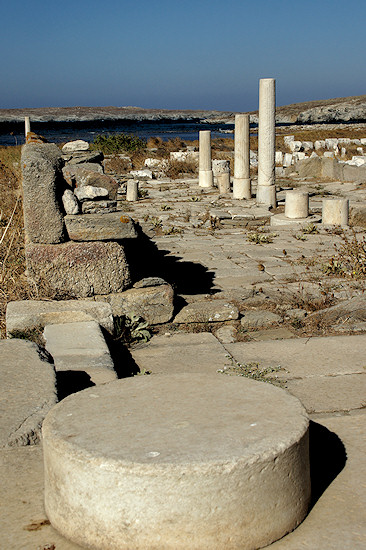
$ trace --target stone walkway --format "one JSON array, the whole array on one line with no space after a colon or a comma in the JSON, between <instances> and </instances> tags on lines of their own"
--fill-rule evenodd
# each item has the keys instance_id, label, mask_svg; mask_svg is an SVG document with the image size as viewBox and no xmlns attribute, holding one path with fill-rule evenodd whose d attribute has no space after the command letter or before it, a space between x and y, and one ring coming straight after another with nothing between
<instances>
[{"instance_id":1,"label":"stone walkway","mask_svg":"<svg viewBox=\"0 0 366 550\"><path fill-rule=\"evenodd\" d=\"M187 332L188 325L172 324L162 328L148 344L135 347L131 352L141 371L150 371L152 376L170 372L219 372L218 377L240 372L241 366L257 362L262 371L282 367L264 376L273 376L304 403L313 422L311 429L311 450L314 503L309 515L295 531L268 547L281 550L317 549L356 550L366 547L366 468L365 463L366 383L365 336L361 326L344 323L332 326L331 336L302 337L296 325L286 321L287 313L314 300L325 300L329 293L343 299L361 294L363 285L326 277L320 268L334 252L334 243L342 243L339 235L321 228L315 233L289 228L268 227L274 242L256 244L248 240L248 230L258 235L269 235L258 230L255 225L270 217L269 212L226 198L221 198L213 191L202 192L193 181L168 186L161 182L145 184L150 196L133 205L128 213L140 222L145 232L153 238L153 243L145 243L137 270L149 276L157 275L175 283L180 305L201 302L211 302L223 298L235 304L242 315L251 310L281 312L281 320L269 326L239 331L245 341L218 332ZM0 499L2 544L7 549L71 550L79 547L63 539L47 522L43 509L42 450L40 446L1 449L2 494ZM364 200L364 191L345 184L346 194L352 192L352 200ZM313 205L315 211L320 205L318 198ZM338 191L342 186L335 183L333 189ZM302 235L308 240L301 240L293 235ZM222 327L234 326L231 321Z\"/></svg>"}]
</instances>

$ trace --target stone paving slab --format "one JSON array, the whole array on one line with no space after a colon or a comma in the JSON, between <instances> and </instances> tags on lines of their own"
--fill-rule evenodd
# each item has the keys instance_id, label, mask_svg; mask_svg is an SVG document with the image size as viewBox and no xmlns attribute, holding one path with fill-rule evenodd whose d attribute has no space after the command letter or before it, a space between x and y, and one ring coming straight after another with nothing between
<instances>
[{"instance_id":1,"label":"stone paving slab","mask_svg":"<svg viewBox=\"0 0 366 550\"><path fill-rule=\"evenodd\" d=\"M282 375L280 371L278 375L288 379L338 375L366 373L366 358L365 354L366 344L366 334L362 335L338 336L288 339L272 341L263 341L259 344L252 342L241 342L224 345L229 353L240 363L257 362L263 367L272 367L280 365L287 371Z\"/></svg>"},{"instance_id":2,"label":"stone paving slab","mask_svg":"<svg viewBox=\"0 0 366 550\"><path fill-rule=\"evenodd\" d=\"M366 406L366 372L362 374L352 374L340 376L320 376L288 381L286 385L288 391L302 402L308 413L315 413L338 411L349 411L353 409L360 409Z\"/></svg>"},{"instance_id":3,"label":"stone paving slab","mask_svg":"<svg viewBox=\"0 0 366 550\"><path fill-rule=\"evenodd\" d=\"M210 333L181 333L169 335L158 336L154 336L148 344L130 349L131 354L141 371L145 370L155 374L165 373L163 374L187 372L216 373L218 369L221 369L232 364L225 349L219 341Z\"/></svg>"},{"instance_id":4,"label":"stone paving slab","mask_svg":"<svg viewBox=\"0 0 366 550\"><path fill-rule=\"evenodd\" d=\"M44 335L46 342L46 348L53 357L56 371L83 371L87 373L95 384L104 383L117 379L117 376L114 370L114 365L107 345L98 324L92 320L88 322L82 322L52 325L46 325L44 331Z\"/></svg>"},{"instance_id":5,"label":"stone paving slab","mask_svg":"<svg viewBox=\"0 0 366 550\"><path fill-rule=\"evenodd\" d=\"M104 327L108 332L112 333L114 329L112 311L110 304L104 302L81 300L69 300L57 301L49 300L45 301L31 300L8 302L6 313L6 325L8 334L15 330L22 331L44 326L50 324L54 324L94 320Z\"/></svg>"},{"instance_id":6,"label":"stone paving slab","mask_svg":"<svg viewBox=\"0 0 366 550\"><path fill-rule=\"evenodd\" d=\"M26 340L10 339L8 340L0 340L0 447L31 445L39 443L42 422L46 414L57 401L55 371L50 359L40 347L34 343Z\"/></svg>"}]
</instances>

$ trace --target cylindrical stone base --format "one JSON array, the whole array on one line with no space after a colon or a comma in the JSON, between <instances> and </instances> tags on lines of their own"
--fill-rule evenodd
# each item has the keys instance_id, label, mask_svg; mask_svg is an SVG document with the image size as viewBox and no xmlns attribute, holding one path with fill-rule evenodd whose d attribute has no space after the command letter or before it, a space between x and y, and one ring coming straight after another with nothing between
<instances>
[{"instance_id":1,"label":"cylindrical stone base","mask_svg":"<svg viewBox=\"0 0 366 550\"><path fill-rule=\"evenodd\" d=\"M234 176L233 183L233 198L236 199L251 199L251 179L249 178L235 178Z\"/></svg>"},{"instance_id":2,"label":"cylindrical stone base","mask_svg":"<svg viewBox=\"0 0 366 550\"><path fill-rule=\"evenodd\" d=\"M127 183L127 187L126 198L127 201L133 202L138 200L138 181L133 180L129 180Z\"/></svg>"},{"instance_id":3,"label":"cylindrical stone base","mask_svg":"<svg viewBox=\"0 0 366 550\"><path fill-rule=\"evenodd\" d=\"M285 208L285 217L292 219L296 219L307 218L309 214L309 194L305 192L297 191L286 191Z\"/></svg>"},{"instance_id":4,"label":"cylindrical stone base","mask_svg":"<svg viewBox=\"0 0 366 550\"><path fill-rule=\"evenodd\" d=\"M211 170L199 170L199 186L201 187L205 187L210 188L208 187L213 187L213 171Z\"/></svg>"},{"instance_id":5,"label":"cylindrical stone base","mask_svg":"<svg viewBox=\"0 0 366 550\"><path fill-rule=\"evenodd\" d=\"M256 200L257 204L263 204L263 205L275 207L277 203L276 202L276 189L275 185L265 186L263 185L259 186L258 184L257 189Z\"/></svg>"},{"instance_id":6,"label":"cylindrical stone base","mask_svg":"<svg viewBox=\"0 0 366 550\"><path fill-rule=\"evenodd\" d=\"M47 416L43 424L43 448L45 467L45 509L53 527L78 544L99 550L144 550L148 549L189 550L246 550L263 547L294 529L306 515L310 497L310 483L307 415L300 402L281 389L245 378L191 373L128 378L73 394L56 405Z\"/></svg>"},{"instance_id":7,"label":"cylindrical stone base","mask_svg":"<svg viewBox=\"0 0 366 550\"><path fill-rule=\"evenodd\" d=\"M230 192L230 172L225 172L217 175L217 181L218 189L220 194L226 194Z\"/></svg>"},{"instance_id":8,"label":"cylindrical stone base","mask_svg":"<svg viewBox=\"0 0 366 550\"><path fill-rule=\"evenodd\" d=\"M349 218L349 203L348 199L334 198L327 198L323 199L322 210L322 223L325 225L331 225L348 226Z\"/></svg>"},{"instance_id":9,"label":"cylindrical stone base","mask_svg":"<svg viewBox=\"0 0 366 550\"><path fill-rule=\"evenodd\" d=\"M27 116L25 118L25 138L30 131L31 131L30 126L30 118L31 117Z\"/></svg>"}]
</instances>

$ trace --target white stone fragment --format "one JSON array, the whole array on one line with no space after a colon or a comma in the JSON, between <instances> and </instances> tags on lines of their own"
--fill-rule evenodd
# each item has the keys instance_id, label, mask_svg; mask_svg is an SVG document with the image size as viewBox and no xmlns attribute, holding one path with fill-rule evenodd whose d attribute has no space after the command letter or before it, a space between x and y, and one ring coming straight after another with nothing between
<instances>
[{"instance_id":1,"label":"white stone fragment","mask_svg":"<svg viewBox=\"0 0 366 550\"><path fill-rule=\"evenodd\" d=\"M103 188L91 186L87 185L88 186L84 186L76 188L74 192L79 201L96 199L94 198L108 197L108 190Z\"/></svg>"},{"instance_id":2,"label":"white stone fragment","mask_svg":"<svg viewBox=\"0 0 366 550\"><path fill-rule=\"evenodd\" d=\"M290 153L285 153L283 161L283 166L286 167L287 167L291 166L293 158L293 155Z\"/></svg>"},{"instance_id":3,"label":"white stone fragment","mask_svg":"<svg viewBox=\"0 0 366 550\"><path fill-rule=\"evenodd\" d=\"M288 136L284 136L283 141L284 139L284 144L285 146L289 146L291 142L293 142L295 138L294 137L293 135L286 135Z\"/></svg>"},{"instance_id":4,"label":"white stone fragment","mask_svg":"<svg viewBox=\"0 0 366 550\"><path fill-rule=\"evenodd\" d=\"M161 165L161 161L160 159L150 158L146 158L144 164L146 168L148 168L152 169L153 168L159 168Z\"/></svg>"},{"instance_id":5,"label":"white stone fragment","mask_svg":"<svg viewBox=\"0 0 366 550\"><path fill-rule=\"evenodd\" d=\"M291 143L290 141L289 147L292 152L299 152L302 147L302 142L300 141L292 141Z\"/></svg>"},{"instance_id":6,"label":"white stone fragment","mask_svg":"<svg viewBox=\"0 0 366 550\"><path fill-rule=\"evenodd\" d=\"M325 141L326 148L329 150L334 150L338 145L338 139L336 138L326 138Z\"/></svg>"},{"instance_id":7,"label":"white stone fragment","mask_svg":"<svg viewBox=\"0 0 366 550\"><path fill-rule=\"evenodd\" d=\"M317 140L314 142L314 146L315 150L324 149L326 148L325 140Z\"/></svg>"},{"instance_id":8,"label":"white stone fragment","mask_svg":"<svg viewBox=\"0 0 366 550\"><path fill-rule=\"evenodd\" d=\"M283 153L280 151L276 151L275 154L275 164L278 165L283 165Z\"/></svg>"},{"instance_id":9,"label":"white stone fragment","mask_svg":"<svg viewBox=\"0 0 366 550\"><path fill-rule=\"evenodd\" d=\"M314 149L314 147L313 142L309 141L303 141L302 144L304 151L309 151Z\"/></svg>"},{"instance_id":10,"label":"white stone fragment","mask_svg":"<svg viewBox=\"0 0 366 550\"><path fill-rule=\"evenodd\" d=\"M230 171L230 161L226 160L216 160L216 159L212 161L212 167L213 175L216 176L220 174L226 173Z\"/></svg>"},{"instance_id":11,"label":"white stone fragment","mask_svg":"<svg viewBox=\"0 0 366 550\"><path fill-rule=\"evenodd\" d=\"M63 194L62 199L63 204L66 214L68 214L75 215L79 213L80 209L78 201L74 194L70 189L66 189Z\"/></svg>"},{"instance_id":12,"label":"white stone fragment","mask_svg":"<svg viewBox=\"0 0 366 550\"><path fill-rule=\"evenodd\" d=\"M89 143L83 140L76 140L68 142L62 147L62 151L64 154L68 153L72 153L78 151L85 151L89 149Z\"/></svg>"},{"instance_id":13,"label":"white stone fragment","mask_svg":"<svg viewBox=\"0 0 366 550\"><path fill-rule=\"evenodd\" d=\"M130 174L134 177L136 178L153 179L153 172L149 169L143 169L141 170L136 170L130 171Z\"/></svg>"},{"instance_id":14,"label":"white stone fragment","mask_svg":"<svg viewBox=\"0 0 366 550\"><path fill-rule=\"evenodd\" d=\"M361 145L366 145L366 138L362 138L360 139Z\"/></svg>"},{"instance_id":15,"label":"white stone fragment","mask_svg":"<svg viewBox=\"0 0 366 550\"><path fill-rule=\"evenodd\" d=\"M325 151L324 153L324 157L333 158L335 157L335 155L334 151Z\"/></svg>"}]
</instances>

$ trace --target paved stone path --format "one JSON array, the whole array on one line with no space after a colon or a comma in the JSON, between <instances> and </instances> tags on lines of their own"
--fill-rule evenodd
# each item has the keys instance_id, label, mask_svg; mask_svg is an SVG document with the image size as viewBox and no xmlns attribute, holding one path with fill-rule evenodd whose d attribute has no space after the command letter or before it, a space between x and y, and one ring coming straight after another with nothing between
<instances>
[{"instance_id":1,"label":"paved stone path","mask_svg":"<svg viewBox=\"0 0 366 550\"><path fill-rule=\"evenodd\" d=\"M338 326L329 337L298 338L299 332L290 325L277 324L262 330L245 332L246 342L223 342L210 333L186 333L187 326L169 326L147 344L132 350L133 357L140 367L154 373L235 371L242 364L257 362L262 368L280 366L284 369L275 373L289 391L301 399L313 420L312 437L312 455L315 503L308 516L295 531L268 547L281 550L317 549L360 550L366 547L366 469L365 462L366 384L365 335L346 326ZM156 263L148 264L149 276L159 275L170 282L176 277L176 287L181 300L187 303L222 298L234 301L241 311L252 308L265 308L270 301L286 312L312 300L324 300L328 292L344 299L362 292L361 284L340 279L326 278L320 267L334 252L334 243L341 243L341 237L320 227L319 233L302 233L299 229L268 227L269 232L277 234L271 243L256 244L248 240L248 230L256 233L255 223L271 216L267 213L229 198L219 198L215 191L201 192L195 182L178 182L174 185L156 182L145 184L150 196L129 207L131 217L139 219L143 228L153 239L159 251L147 249ZM0 501L2 545L10 549L45 549L69 550L79 548L64 539L47 524L43 508L42 449L37 446L1 450L1 475L4 482ZM323 187L348 197L350 192L354 202L365 200L365 191L356 184L329 184ZM311 203L315 211L320 208L321 197L314 197ZM237 219L238 208L247 216ZM299 240L293 235L303 235L307 240ZM253 227L243 227L249 221Z\"/></svg>"}]
</instances>

